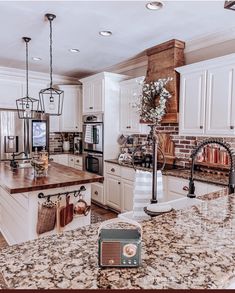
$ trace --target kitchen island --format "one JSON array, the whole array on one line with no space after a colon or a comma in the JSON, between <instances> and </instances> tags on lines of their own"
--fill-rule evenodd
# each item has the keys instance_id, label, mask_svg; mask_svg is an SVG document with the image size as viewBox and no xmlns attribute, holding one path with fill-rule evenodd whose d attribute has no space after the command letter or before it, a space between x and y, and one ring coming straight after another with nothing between
<instances>
[{"instance_id":1,"label":"kitchen island","mask_svg":"<svg viewBox=\"0 0 235 293\"><path fill-rule=\"evenodd\" d=\"M97 253L98 249L97 240L99 223L77 229L73 231L69 231L61 235L54 235L7 248L0 253L0 269L9 288L21 288L25 289L48 288L86 288L155 289L172 288L176 289L195 288L199 289L210 288L225 288L229 286L235 277L235 194L227 195L227 189L222 191L209 194L201 197L202 204L185 209L171 212L142 222L143 233L142 264L139 268L116 268L102 269L98 267Z\"/></svg>"},{"instance_id":2,"label":"kitchen island","mask_svg":"<svg viewBox=\"0 0 235 293\"><path fill-rule=\"evenodd\" d=\"M90 205L91 199L91 182L102 182L103 177L86 172L81 171L55 163L50 163L48 170L48 176L39 178L35 178L33 168L29 167L25 168L19 168L13 171L7 163L0 163L0 230L10 245L19 243L37 238L36 228L38 215L38 204L47 201L48 197L41 199L38 198L39 193L43 193L44 196L61 193L65 194L61 196L61 206L66 205L65 196L69 191L78 191L82 185L87 189L82 192L83 197L89 206ZM90 213L87 215L74 217L73 221L64 227L61 231L71 230L82 226L90 224ZM41 234L41 236L50 235L56 233L56 228L52 231ZM70 202L74 203L79 199L70 194ZM56 196L49 198L53 201L58 200Z\"/></svg>"}]
</instances>

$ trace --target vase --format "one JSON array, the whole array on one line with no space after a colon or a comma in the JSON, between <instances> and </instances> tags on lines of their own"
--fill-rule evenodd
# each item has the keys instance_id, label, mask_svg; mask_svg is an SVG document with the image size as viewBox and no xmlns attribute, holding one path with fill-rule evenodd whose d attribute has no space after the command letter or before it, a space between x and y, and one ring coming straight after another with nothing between
<instances>
[{"instance_id":1,"label":"vase","mask_svg":"<svg viewBox=\"0 0 235 293\"><path fill-rule=\"evenodd\" d=\"M70 142L68 141L64 141L63 144L63 150L65 151L69 151L70 149Z\"/></svg>"}]
</instances>

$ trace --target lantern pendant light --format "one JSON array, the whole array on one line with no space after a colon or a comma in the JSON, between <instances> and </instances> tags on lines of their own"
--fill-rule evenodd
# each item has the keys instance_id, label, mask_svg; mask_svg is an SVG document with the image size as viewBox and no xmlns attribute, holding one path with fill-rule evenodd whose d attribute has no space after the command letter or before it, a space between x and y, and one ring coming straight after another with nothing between
<instances>
[{"instance_id":1,"label":"lantern pendant light","mask_svg":"<svg viewBox=\"0 0 235 293\"><path fill-rule=\"evenodd\" d=\"M50 87L45 89L43 89L39 92L40 104L42 112L49 115L58 116L62 114L63 106L64 95L64 91L54 88L53 89L52 72L52 21L57 17L53 14L47 14L44 16L48 19L50 26Z\"/></svg>"},{"instance_id":2,"label":"lantern pendant light","mask_svg":"<svg viewBox=\"0 0 235 293\"><path fill-rule=\"evenodd\" d=\"M29 97L28 84L28 44L31 39L32 38L25 37L21 38L23 39L26 45L26 96L22 98L17 99L16 102L17 109L19 118L22 119L33 119L35 116L36 111L39 109L39 100L31 97Z\"/></svg>"}]
</instances>

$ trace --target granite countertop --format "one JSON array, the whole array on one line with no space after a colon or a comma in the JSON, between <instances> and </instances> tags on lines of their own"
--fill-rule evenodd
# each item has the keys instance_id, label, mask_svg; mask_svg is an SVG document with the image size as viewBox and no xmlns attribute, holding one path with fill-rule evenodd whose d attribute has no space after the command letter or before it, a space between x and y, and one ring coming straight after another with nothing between
<instances>
[{"instance_id":1,"label":"granite countertop","mask_svg":"<svg viewBox=\"0 0 235 293\"><path fill-rule=\"evenodd\" d=\"M94 174L79 170L59 164L51 162L48 169L48 176L40 178L34 178L34 173L33 168L25 168L19 169L12 171L9 164L5 163L0 163L0 186L4 189L11 194L41 190L55 188L70 186L95 182L103 182L103 177Z\"/></svg>"},{"instance_id":2,"label":"granite countertop","mask_svg":"<svg viewBox=\"0 0 235 293\"><path fill-rule=\"evenodd\" d=\"M201 197L203 204L182 210L174 211L142 222L143 233L142 250L142 265L138 268L110 268L102 269L98 267L97 254L98 249L97 240L98 223L59 235L50 236L10 247L2 251L0 255L0 269L9 288L34 289L64 288L79 289L95 288L110 289L140 289L160 289L167 288L182 289L193 288L197 289L212 288L225 288L229 286L235 277L235 194L227 195L227 189Z\"/></svg>"},{"instance_id":3,"label":"granite countertop","mask_svg":"<svg viewBox=\"0 0 235 293\"><path fill-rule=\"evenodd\" d=\"M199 171L195 171L194 174L194 179L198 181L216 184L216 185L220 185L227 186L228 184L228 176L226 176L222 174L217 174L206 172ZM163 176L164 175L172 176L180 178L189 179L190 175L190 171L189 169L181 168L175 168L171 167L170 169L169 165L167 169L166 167L162 172ZM133 168L133 165L129 163L121 163L116 159L112 159L114 160L105 160L105 162L116 164L126 167ZM152 172L152 169L137 166L136 169L145 171Z\"/></svg>"}]
</instances>

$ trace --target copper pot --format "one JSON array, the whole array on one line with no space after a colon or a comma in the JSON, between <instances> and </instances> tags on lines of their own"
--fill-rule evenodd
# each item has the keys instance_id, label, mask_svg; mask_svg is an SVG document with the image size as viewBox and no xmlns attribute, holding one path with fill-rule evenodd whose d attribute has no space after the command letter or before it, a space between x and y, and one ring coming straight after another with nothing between
<instances>
[{"instance_id":1,"label":"copper pot","mask_svg":"<svg viewBox=\"0 0 235 293\"><path fill-rule=\"evenodd\" d=\"M229 164L229 160L228 153L224 150L220 150L219 155L219 163L222 165L227 165Z\"/></svg>"}]
</instances>

